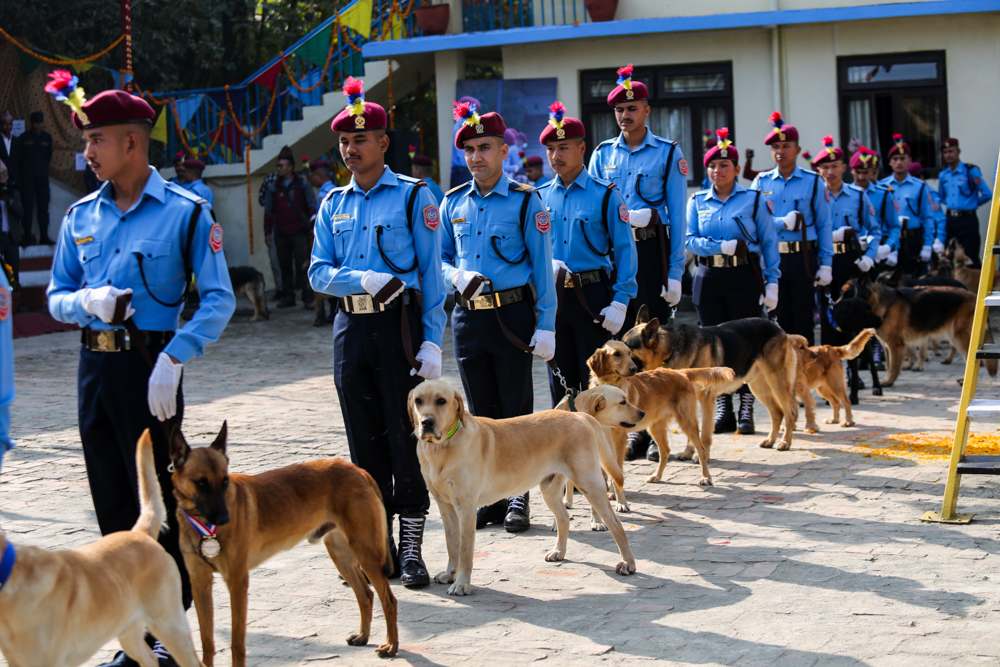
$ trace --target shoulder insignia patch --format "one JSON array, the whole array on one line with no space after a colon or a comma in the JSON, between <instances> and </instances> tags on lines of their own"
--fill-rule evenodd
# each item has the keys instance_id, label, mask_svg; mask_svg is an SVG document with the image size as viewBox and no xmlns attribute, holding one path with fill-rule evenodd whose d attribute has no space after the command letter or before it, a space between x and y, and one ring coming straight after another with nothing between
<instances>
[{"instance_id":1,"label":"shoulder insignia patch","mask_svg":"<svg viewBox=\"0 0 1000 667\"><path fill-rule=\"evenodd\" d=\"M982 178L978 176L977 176L973 178L975 185L979 186L982 182Z\"/></svg>"},{"instance_id":2,"label":"shoulder insignia patch","mask_svg":"<svg viewBox=\"0 0 1000 667\"><path fill-rule=\"evenodd\" d=\"M629 211L626 205L622 204L619 208L619 216L622 222L629 223Z\"/></svg>"},{"instance_id":3,"label":"shoulder insignia patch","mask_svg":"<svg viewBox=\"0 0 1000 667\"><path fill-rule=\"evenodd\" d=\"M874 206L870 201L869 204L869 211L872 216L876 215L876 210Z\"/></svg>"},{"instance_id":4,"label":"shoulder insignia patch","mask_svg":"<svg viewBox=\"0 0 1000 667\"><path fill-rule=\"evenodd\" d=\"M6 321L10 315L11 307L11 299L10 294L6 287L0 286L0 321Z\"/></svg>"},{"instance_id":5,"label":"shoulder insignia patch","mask_svg":"<svg viewBox=\"0 0 1000 667\"><path fill-rule=\"evenodd\" d=\"M221 226L217 223L213 223L210 229L210 237L209 241L210 247L213 253L217 253L222 249L223 241L223 231Z\"/></svg>"},{"instance_id":6,"label":"shoulder insignia patch","mask_svg":"<svg viewBox=\"0 0 1000 667\"><path fill-rule=\"evenodd\" d=\"M932 201L931 206L932 206L932 210L936 212L940 210L940 205L937 201Z\"/></svg>"},{"instance_id":7,"label":"shoulder insignia patch","mask_svg":"<svg viewBox=\"0 0 1000 667\"><path fill-rule=\"evenodd\" d=\"M432 204L423 208L422 213L425 226L432 231L436 231L440 224L440 218L437 206Z\"/></svg>"},{"instance_id":8,"label":"shoulder insignia patch","mask_svg":"<svg viewBox=\"0 0 1000 667\"><path fill-rule=\"evenodd\" d=\"M893 199L893 206L896 212L899 212L901 208L899 203L897 200Z\"/></svg>"},{"instance_id":9,"label":"shoulder insignia patch","mask_svg":"<svg viewBox=\"0 0 1000 667\"><path fill-rule=\"evenodd\" d=\"M679 171L683 176L687 176L689 172L689 168L687 160L685 158L681 158L678 162L678 167Z\"/></svg>"},{"instance_id":10,"label":"shoulder insignia patch","mask_svg":"<svg viewBox=\"0 0 1000 667\"><path fill-rule=\"evenodd\" d=\"M538 231L544 234L548 232L551 228L550 215L544 212L540 212L535 215L535 224Z\"/></svg>"},{"instance_id":11,"label":"shoulder insignia patch","mask_svg":"<svg viewBox=\"0 0 1000 667\"><path fill-rule=\"evenodd\" d=\"M827 202L831 202L831 194L830 192L827 188L824 192L825 198Z\"/></svg>"},{"instance_id":12,"label":"shoulder insignia patch","mask_svg":"<svg viewBox=\"0 0 1000 667\"><path fill-rule=\"evenodd\" d=\"M774 204L772 200L767 200L767 206L770 213L772 216L774 213Z\"/></svg>"}]
</instances>

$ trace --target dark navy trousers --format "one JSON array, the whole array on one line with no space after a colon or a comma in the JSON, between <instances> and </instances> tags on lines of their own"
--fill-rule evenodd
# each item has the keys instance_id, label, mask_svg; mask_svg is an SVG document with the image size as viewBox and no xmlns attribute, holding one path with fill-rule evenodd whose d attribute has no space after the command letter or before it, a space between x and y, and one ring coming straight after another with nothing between
<instances>
[{"instance_id":1,"label":"dark navy trousers","mask_svg":"<svg viewBox=\"0 0 1000 667\"><path fill-rule=\"evenodd\" d=\"M832 272L833 280L828 287L817 287L816 296L820 317L820 345L841 345L850 341L842 340L844 336L833 328L830 322L828 312L831 306L827 295L827 291L834 302L839 298L843 285L859 272L855 263L858 258L857 254L851 250L845 253L835 254L832 261Z\"/></svg>"},{"instance_id":2,"label":"dark navy trousers","mask_svg":"<svg viewBox=\"0 0 1000 667\"><path fill-rule=\"evenodd\" d=\"M497 321L497 311L508 330L525 344L529 344L535 330L536 322L534 303L529 299L504 306L498 310L467 310L456 304L452 314L455 352L464 389L469 402L469 410L476 416L499 419L531 414L533 410L533 393L531 372L533 355L517 348L504 336Z\"/></svg>"},{"instance_id":3,"label":"dark navy trousers","mask_svg":"<svg viewBox=\"0 0 1000 667\"><path fill-rule=\"evenodd\" d=\"M137 350L117 352L96 352L82 348L78 370L78 411L79 427L91 493L102 535L131 530L140 514L136 460L136 446L144 430L148 428L152 437L155 465L167 513L168 530L159 536L159 542L176 561L181 574L183 602L186 610L191 603L190 581L179 546L176 507L171 475L168 471L170 460L168 439L160 422L150 413L148 405L148 381L152 370ZM178 389L176 424L181 425L184 409L182 383ZM163 347L152 347L148 350L154 360Z\"/></svg>"},{"instance_id":4,"label":"dark navy trousers","mask_svg":"<svg viewBox=\"0 0 1000 667\"><path fill-rule=\"evenodd\" d=\"M377 313L353 314L338 309L334 322L334 379L342 410L352 462L371 474L381 490L387 515L426 512L430 504L416 451L417 443L407 406L409 392L423 380L419 375L410 375L411 367L403 351L400 309ZM412 350L416 353L422 343L420 307L413 303L406 306L411 335Z\"/></svg>"},{"instance_id":5,"label":"dark navy trousers","mask_svg":"<svg viewBox=\"0 0 1000 667\"><path fill-rule=\"evenodd\" d=\"M573 288L565 288L561 307L556 318L556 347L554 360L567 382L568 387L583 390L587 388L589 380L588 358L611 338L611 333L587 314ZM610 285L600 282L582 287L585 299L591 312L598 314L612 302L613 294ZM553 407L565 396L565 389L549 369L549 381Z\"/></svg>"},{"instance_id":6,"label":"dark navy trousers","mask_svg":"<svg viewBox=\"0 0 1000 667\"><path fill-rule=\"evenodd\" d=\"M921 226L920 231L910 233L905 237L900 238L898 254L898 264L902 266L905 273L915 277L920 276L926 273L927 263L920 261L920 253L924 244L924 238Z\"/></svg>"},{"instance_id":7,"label":"dark navy trousers","mask_svg":"<svg viewBox=\"0 0 1000 667\"><path fill-rule=\"evenodd\" d=\"M626 332L635 326L636 316L640 307L645 304L648 309L650 318L659 318L660 324L667 324L671 309L668 303L661 296L663 288L663 263L659 237L636 242L638 268L636 278L638 288L636 298L632 299L628 307L624 326L622 332ZM670 246L668 242L667 249L667 259L669 263ZM663 228L658 228L657 232L662 232Z\"/></svg>"},{"instance_id":8,"label":"dark navy trousers","mask_svg":"<svg viewBox=\"0 0 1000 667\"><path fill-rule=\"evenodd\" d=\"M946 223L946 243L954 237L961 244L967 256L974 261L974 267L980 267L982 259L980 248L981 242L978 216L974 212L955 217L949 216Z\"/></svg>"},{"instance_id":9,"label":"dark navy trousers","mask_svg":"<svg viewBox=\"0 0 1000 667\"><path fill-rule=\"evenodd\" d=\"M778 303L774 313L779 324L786 333L802 335L808 340L811 347L814 343L815 274L819 266L815 250L809 252L809 268L812 273L807 273L801 252L782 254L780 262L779 295Z\"/></svg>"}]
</instances>

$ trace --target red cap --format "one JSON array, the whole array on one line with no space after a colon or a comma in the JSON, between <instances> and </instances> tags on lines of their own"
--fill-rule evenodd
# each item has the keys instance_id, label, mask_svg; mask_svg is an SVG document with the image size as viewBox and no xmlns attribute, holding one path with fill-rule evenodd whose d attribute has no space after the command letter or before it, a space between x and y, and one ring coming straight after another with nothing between
<instances>
[{"instance_id":1,"label":"red cap","mask_svg":"<svg viewBox=\"0 0 1000 667\"><path fill-rule=\"evenodd\" d=\"M453 112L454 119L465 121L455 135L455 146L460 150L464 149L464 142L471 138L491 136L502 137L507 129L502 117L497 112L491 112L480 116L476 111L475 104L454 102L456 106Z\"/></svg>"},{"instance_id":2,"label":"red cap","mask_svg":"<svg viewBox=\"0 0 1000 667\"><path fill-rule=\"evenodd\" d=\"M720 159L727 159L732 161L734 166L739 164L739 152L735 145L728 139L729 131L727 127L718 129L715 133L717 138L715 145L706 150L703 160L704 167L707 166L711 160Z\"/></svg>"},{"instance_id":3,"label":"red cap","mask_svg":"<svg viewBox=\"0 0 1000 667\"><path fill-rule=\"evenodd\" d=\"M539 140L542 145L555 141L559 141L571 138L585 138L585 125L580 120L565 115L564 105L557 101L550 105L549 121L539 136Z\"/></svg>"},{"instance_id":4,"label":"red cap","mask_svg":"<svg viewBox=\"0 0 1000 667\"><path fill-rule=\"evenodd\" d=\"M633 82L632 79L633 65L630 64L617 70L618 76L617 85L609 94L607 98L608 105L612 107L622 103L638 100L647 100L649 96L647 86L639 81Z\"/></svg>"},{"instance_id":5,"label":"red cap","mask_svg":"<svg viewBox=\"0 0 1000 667\"><path fill-rule=\"evenodd\" d=\"M377 104L364 101L364 94L363 81L348 77L344 84L343 92L348 98L348 106L335 117L331 125L331 129L336 132L360 132L387 128L387 116L384 108Z\"/></svg>"},{"instance_id":6,"label":"red cap","mask_svg":"<svg viewBox=\"0 0 1000 667\"><path fill-rule=\"evenodd\" d=\"M909 175L916 177L920 177L923 173L923 168L920 162L912 161L908 168Z\"/></svg>"},{"instance_id":7,"label":"red cap","mask_svg":"<svg viewBox=\"0 0 1000 667\"><path fill-rule=\"evenodd\" d=\"M823 148L819 150L816 156L812 161L812 166L818 166L822 164L838 160L844 161L844 151L840 148L835 146L831 135L828 135L823 138Z\"/></svg>"},{"instance_id":8,"label":"red cap","mask_svg":"<svg viewBox=\"0 0 1000 667\"><path fill-rule=\"evenodd\" d=\"M904 142L901 134L896 133L891 136L894 143L888 154L888 158L891 159L894 155L899 154L911 155L910 149L907 143Z\"/></svg>"},{"instance_id":9,"label":"red cap","mask_svg":"<svg viewBox=\"0 0 1000 667\"><path fill-rule=\"evenodd\" d=\"M534 166L543 166L543 161L541 157L536 155L532 155L527 157L525 161L525 166L531 167Z\"/></svg>"},{"instance_id":10,"label":"red cap","mask_svg":"<svg viewBox=\"0 0 1000 667\"><path fill-rule=\"evenodd\" d=\"M769 120L773 127L771 131L765 139L765 145L769 145L778 141L799 141L798 129L791 125L785 123L779 111L774 111Z\"/></svg>"},{"instance_id":11,"label":"red cap","mask_svg":"<svg viewBox=\"0 0 1000 667\"><path fill-rule=\"evenodd\" d=\"M186 159L183 163L184 169L197 170L203 170L207 167L204 162L198 159Z\"/></svg>"},{"instance_id":12,"label":"red cap","mask_svg":"<svg viewBox=\"0 0 1000 667\"><path fill-rule=\"evenodd\" d=\"M80 130L91 129L103 126L121 124L144 123L153 123L156 114L151 105L143 99L122 90L108 90L100 93L82 104L83 117L75 111L72 114L72 123Z\"/></svg>"},{"instance_id":13,"label":"red cap","mask_svg":"<svg viewBox=\"0 0 1000 667\"><path fill-rule=\"evenodd\" d=\"M324 168L329 169L330 165L328 161L324 159L317 159L309 164L310 171L314 171L318 169Z\"/></svg>"},{"instance_id":14,"label":"red cap","mask_svg":"<svg viewBox=\"0 0 1000 667\"><path fill-rule=\"evenodd\" d=\"M860 146L858 150L850 157L850 167L853 169L867 169L877 166L877 158L876 154L865 146Z\"/></svg>"},{"instance_id":15,"label":"red cap","mask_svg":"<svg viewBox=\"0 0 1000 667\"><path fill-rule=\"evenodd\" d=\"M427 166L429 167L433 165L433 162L430 157L422 155L415 155L412 159L412 164L418 166Z\"/></svg>"},{"instance_id":16,"label":"red cap","mask_svg":"<svg viewBox=\"0 0 1000 667\"><path fill-rule=\"evenodd\" d=\"M941 142L940 147L941 149L954 148L959 148L959 141L955 138L946 138Z\"/></svg>"}]
</instances>

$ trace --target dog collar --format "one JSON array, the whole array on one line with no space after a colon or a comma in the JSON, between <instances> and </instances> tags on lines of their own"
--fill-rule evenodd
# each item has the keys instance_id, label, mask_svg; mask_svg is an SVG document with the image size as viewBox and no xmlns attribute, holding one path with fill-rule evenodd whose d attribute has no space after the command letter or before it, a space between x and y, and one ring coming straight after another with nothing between
<instances>
[{"instance_id":1,"label":"dog collar","mask_svg":"<svg viewBox=\"0 0 1000 667\"><path fill-rule=\"evenodd\" d=\"M447 433L445 437L446 440L454 436L454 435L462 425L461 420L458 420L454 426Z\"/></svg>"},{"instance_id":2,"label":"dog collar","mask_svg":"<svg viewBox=\"0 0 1000 667\"><path fill-rule=\"evenodd\" d=\"M0 563L0 590L2 590L9 578L16 560L16 554L15 549L12 543L8 542Z\"/></svg>"}]
</instances>

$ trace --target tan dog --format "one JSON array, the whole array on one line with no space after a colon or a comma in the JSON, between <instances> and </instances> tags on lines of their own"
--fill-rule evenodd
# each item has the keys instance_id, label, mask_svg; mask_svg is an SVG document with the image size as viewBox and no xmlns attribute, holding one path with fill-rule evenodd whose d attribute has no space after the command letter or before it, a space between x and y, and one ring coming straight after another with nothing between
<instances>
[{"instance_id":1,"label":"tan dog","mask_svg":"<svg viewBox=\"0 0 1000 667\"><path fill-rule=\"evenodd\" d=\"M811 393L814 388L833 408L833 417L825 420L827 424L839 423L839 407L843 406L846 418L840 425L844 427L854 426L851 404L847 391L844 370L842 361L854 359L859 356L870 338L875 335L875 330L870 328L862 331L848 345L840 346L825 345L819 346L809 346L807 338L797 335L789 335L793 347L797 352L799 359L796 369L796 393L804 402L806 418L805 430L816 431L820 430L815 420L815 402Z\"/></svg>"},{"instance_id":2,"label":"tan dog","mask_svg":"<svg viewBox=\"0 0 1000 667\"><path fill-rule=\"evenodd\" d=\"M352 464L335 458L293 465L252 476L229 473L226 451L227 431L226 423L210 447L190 448L177 427L170 441L181 548L189 574L199 623L205 664L211 666L214 660L212 580L215 572L220 573L229 589L232 613L232 646L234 667L244 667L246 660L246 637L249 571L276 554L290 549L306 538L311 544L322 540L338 571L355 593L361 614L361 629L347 638L348 645L361 646L367 644L371 627L373 596L365 578L372 582L379 597L387 624L387 640L376 651L380 657L394 656L398 649L397 604L386 577L390 571L386 517L380 490L369 474ZM217 530L214 538L202 538L187 515Z\"/></svg>"},{"instance_id":3,"label":"tan dog","mask_svg":"<svg viewBox=\"0 0 1000 667\"><path fill-rule=\"evenodd\" d=\"M625 451L628 432L636 429L637 425L645 416L644 412L629 402L624 391L611 385L600 385L579 393L574 399L575 411L591 415L602 425L602 429L614 452L618 470L624 470ZM622 486L612 481L612 489L608 499L616 499L615 511L625 513L630 511ZM591 529L602 531L607 529L596 512L592 509ZM565 505L570 510L573 506L574 484L567 482ZM570 403L568 398L564 398L556 405L555 410L570 411ZM611 471L603 470L606 476L611 477Z\"/></svg>"},{"instance_id":4,"label":"tan dog","mask_svg":"<svg viewBox=\"0 0 1000 667\"><path fill-rule=\"evenodd\" d=\"M636 429L648 431L657 445L660 457L656 472L645 481L652 483L661 481L670 451L667 436L669 421L676 421L696 450L702 473L699 485L712 485L709 467L709 450L702 440L697 418L698 395L709 395L713 397L718 389L732 382L735 373L729 368L712 368L675 370L658 368L640 373L630 354L630 350L624 343L612 340L596 351L587 361L591 371L591 384L609 384L625 391L629 401L645 412L645 417L637 424Z\"/></svg>"},{"instance_id":5,"label":"tan dog","mask_svg":"<svg viewBox=\"0 0 1000 667\"><path fill-rule=\"evenodd\" d=\"M155 540L165 526L167 516L154 466L151 439L147 429L139 440L136 455L141 515L130 532L116 532L76 551L48 551L33 547L17 547L13 570L0 591L0 648L11 667L72 667L82 664L105 643L116 636L126 653L144 667L157 667L159 662L143 638L147 630L159 639L181 667L195 667L199 665L181 598L181 579L176 563ZM14 547L0 534L0 554Z\"/></svg>"},{"instance_id":6,"label":"tan dog","mask_svg":"<svg viewBox=\"0 0 1000 667\"><path fill-rule=\"evenodd\" d=\"M622 471L615 468L614 455L598 421L586 414L553 410L502 420L475 417L466 411L461 396L448 384L441 381L424 381L410 392L407 406L419 440L417 452L425 482L439 506L444 526L449 560L447 569L434 576L436 582L450 584L449 595L470 595L477 508L526 491L538 485L546 503L555 516L558 535L556 547L545 556L545 561L561 561L565 558L570 520L561 497L568 477L578 487L607 526L619 548L621 560L616 567L618 574L629 575L637 568L623 528L607 498L601 468L611 470L615 483L622 484Z\"/></svg>"}]
</instances>

